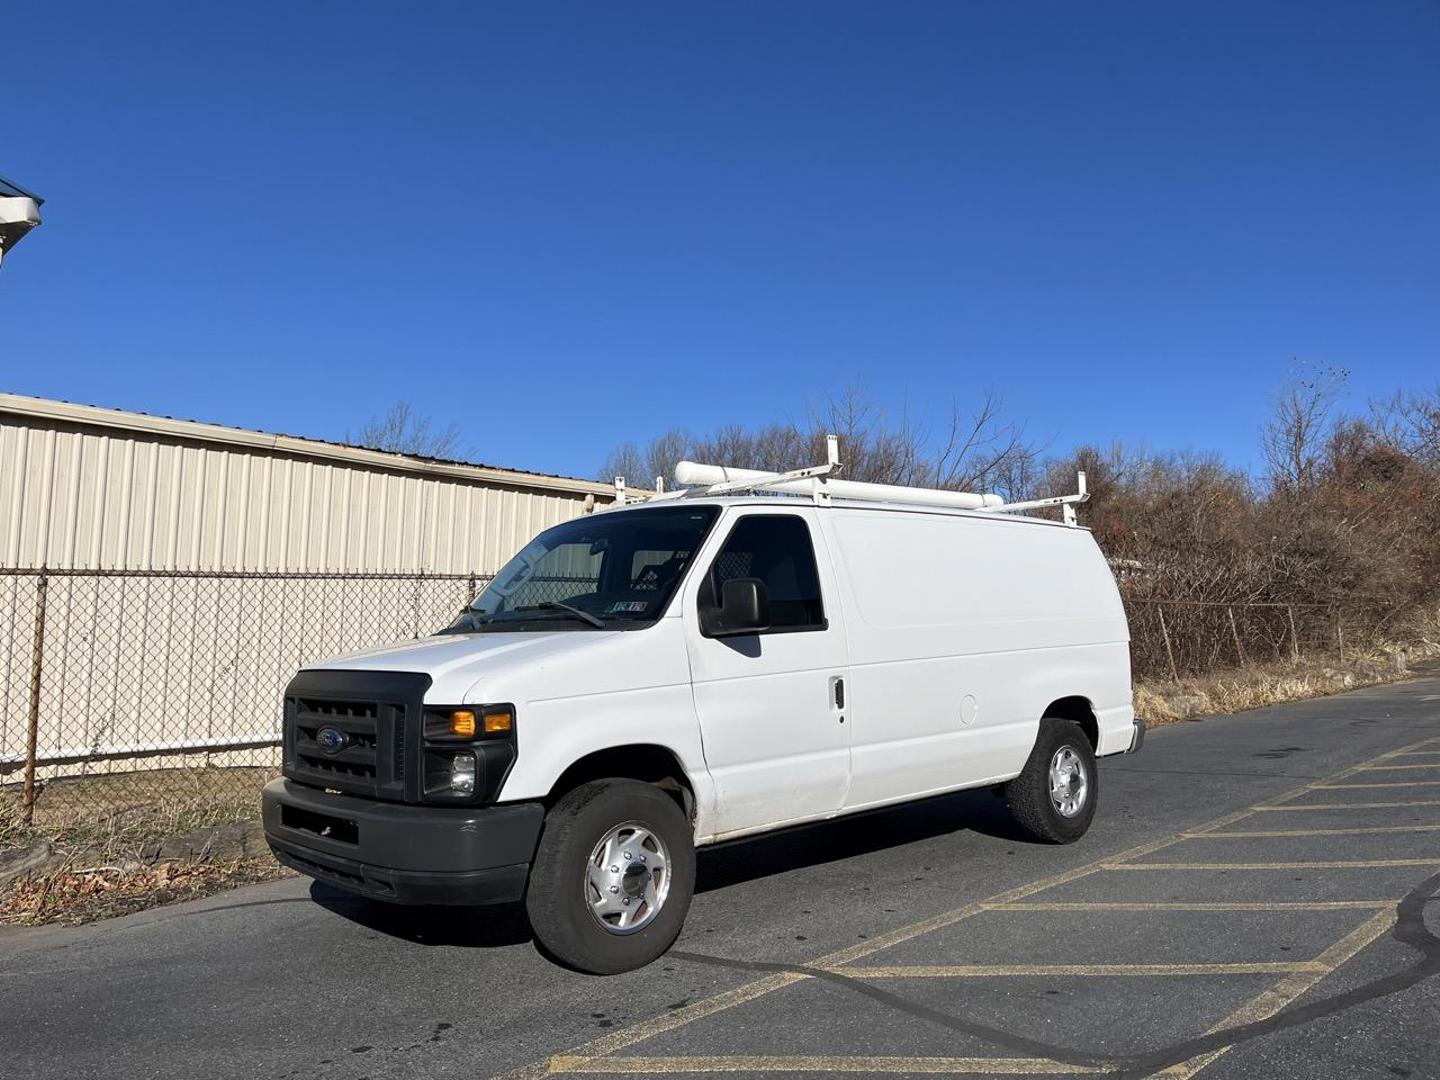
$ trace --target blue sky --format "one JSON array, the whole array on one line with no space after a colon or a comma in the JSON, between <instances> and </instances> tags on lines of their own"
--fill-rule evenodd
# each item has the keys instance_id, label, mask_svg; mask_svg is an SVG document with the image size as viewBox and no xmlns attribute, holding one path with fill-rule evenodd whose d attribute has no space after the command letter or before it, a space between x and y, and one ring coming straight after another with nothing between
<instances>
[{"instance_id":1,"label":"blue sky","mask_svg":"<svg viewBox=\"0 0 1440 1080\"><path fill-rule=\"evenodd\" d=\"M614 443L667 429L802 418L808 405L857 380L887 408L936 417L991 387L1035 437L1055 447L1118 438L1162 448L1215 449L1249 465L1270 394L1299 360L1351 369L1349 399L1440 383L1440 6L1426 0L1344 4L789 3L463 4L75 4L58 1L26 8L23 39L7 45L0 173L46 196L45 221L0 271L0 389L336 439L402 397L438 420L458 420L474 458L517 467L591 475Z\"/></svg>"}]
</instances>

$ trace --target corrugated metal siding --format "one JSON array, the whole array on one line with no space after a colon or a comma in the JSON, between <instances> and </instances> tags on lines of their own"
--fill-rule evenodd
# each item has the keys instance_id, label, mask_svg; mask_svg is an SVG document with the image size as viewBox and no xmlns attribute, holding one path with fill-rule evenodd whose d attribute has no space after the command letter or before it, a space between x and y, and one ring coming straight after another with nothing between
<instances>
[{"instance_id":1,"label":"corrugated metal siding","mask_svg":"<svg viewBox=\"0 0 1440 1080\"><path fill-rule=\"evenodd\" d=\"M273 452L0 414L0 557L4 565L67 568L378 572L491 573L539 530L583 513L585 494L426 476Z\"/></svg>"}]
</instances>

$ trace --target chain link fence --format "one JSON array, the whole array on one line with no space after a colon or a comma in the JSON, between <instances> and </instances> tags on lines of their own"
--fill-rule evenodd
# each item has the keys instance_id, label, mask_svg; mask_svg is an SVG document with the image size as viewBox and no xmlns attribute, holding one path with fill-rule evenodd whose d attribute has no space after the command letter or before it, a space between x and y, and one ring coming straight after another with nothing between
<instances>
[{"instance_id":1,"label":"chain link fence","mask_svg":"<svg viewBox=\"0 0 1440 1080\"><path fill-rule=\"evenodd\" d=\"M449 622L489 579L486 575L0 570L0 833L8 822L54 833L68 829L174 831L254 815L259 786L278 771L283 688L297 669L316 660L389 642L425 636ZM1344 659L1348 635L1357 642L1375 630L1313 605L1182 602L1127 595L1136 677L1171 678L1322 654ZM584 576L528 580L526 603L565 598L587 587Z\"/></svg>"},{"instance_id":2,"label":"chain link fence","mask_svg":"<svg viewBox=\"0 0 1440 1080\"><path fill-rule=\"evenodd\" d=\"M69 830L176 830L254 815L261 783L278 772L283 688L299 667L326 657L429 634L451 621L489 578L485 575L0 570L0 826L20 824L53 833Z\"/></svg>"},{"instance_id":3,"label":"chain link fence","mask_svg":"<svg viewBox=\"0 0 1440 1080\"><path fill-rule=\"evenodd\" d=\"M1376 620L1319 605L1276 603L1233 603L1125 597L1130 628L1132 668L1134 677L1177 680L1221 670L1288 662L1297 663L1304 657L1327 657L1341 662L1358 645L1372 640L1381 627Z\"/></svg>"}]
</instances>

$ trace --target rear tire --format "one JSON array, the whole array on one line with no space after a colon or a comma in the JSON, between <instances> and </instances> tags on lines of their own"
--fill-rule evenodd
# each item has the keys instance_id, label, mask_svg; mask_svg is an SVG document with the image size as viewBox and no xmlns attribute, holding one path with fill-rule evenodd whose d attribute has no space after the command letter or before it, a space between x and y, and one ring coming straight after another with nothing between
<instances>
[{"instance_id":1,"label":"rear tire","mask_svg":"<svg viewBox=\"0 0 1440 1080\"><path fill-rule=\"evenodd\" d=\"M693 829L676 802L654 785L626 779L586 782L564 795L547 815L527 887L526 908L533 933L543 951L565 966L592 974L614 974L640 968L664 954L679 935L693 894L695 868Z\"/></svg>"},{"instance_id":2,"label":"rear tire","mask_svg":"<svg viewBox=\"0 0 1440 1080\"><path fill-rule=\"evenodd\" d=\"M1094 816L1099 791L1098 776L1093 748L1081 728L1074 721L1046 717L1041 722L1036 742L1022 773L1005 786L1005 795L1014 820L1032 838L1046 843L1065 844L1079 840L1087 831Z\"/></svg>"}]
</instances>

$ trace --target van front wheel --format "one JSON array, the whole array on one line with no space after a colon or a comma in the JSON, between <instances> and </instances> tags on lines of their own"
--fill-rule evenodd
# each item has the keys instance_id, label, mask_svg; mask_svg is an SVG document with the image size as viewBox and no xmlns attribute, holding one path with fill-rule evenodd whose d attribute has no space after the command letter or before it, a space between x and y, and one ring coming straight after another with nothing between
<instances>
[{"instance_id":1,"label":"van front wheel","mask_svg":"<svg viewBox=\"0 0 1440 1080\"><path fill-rule=\"evenodd\" d=\"M1035 745L1023 771L1005 786L1005 795L1014 819L1027 834L1040 841L1060 844L1074 842L1086 833L1094 816L1098 791L1098 778L1093 748L1081 728L1074 721L1048 718L1042 721Z\"/></svg>"},{"instance_id":2,"label":"van front wheel","mask_svg":"<svg viewBox=\"0 0 1440 1080\"><path fill-rule=\"evenodd\" d=\"M626 779L588 781L569 792L548 812L529 880L525 907L538 944L553 958L574 969L595 974L613 974L640 968L662 955L679 935L693 892L695 865L692 829L683 812L669 796L653 785Z\"/></svg>"}]
</instances>

